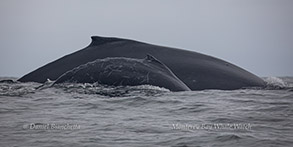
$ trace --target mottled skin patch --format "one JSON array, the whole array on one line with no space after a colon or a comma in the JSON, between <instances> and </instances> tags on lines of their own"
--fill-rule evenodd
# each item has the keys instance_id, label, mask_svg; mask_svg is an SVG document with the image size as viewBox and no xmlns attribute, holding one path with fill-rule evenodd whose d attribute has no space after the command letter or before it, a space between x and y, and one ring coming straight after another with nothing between
<instances>
[{"instance_id":1,"label":"mottled skin patch","mask_svg":"<svg viewBox=\"0 0 293 147\"><path fill-rule=\"evenodd\" d=\"M54 84L59 83L67 82L84 83L93 83L97 82L101 84L119 86L121 85L125 86L127 85L131 86L142 85L152 85L166 88L172 91L186 91L190 90L181 80L176 77L168 67L161 62L150 55L147 55L147 57L143 59L138 59L119 57L112 58L98 59L94 61L77 67L69 71L62 75L56 80Z\"/></svg>"}]
</instances>

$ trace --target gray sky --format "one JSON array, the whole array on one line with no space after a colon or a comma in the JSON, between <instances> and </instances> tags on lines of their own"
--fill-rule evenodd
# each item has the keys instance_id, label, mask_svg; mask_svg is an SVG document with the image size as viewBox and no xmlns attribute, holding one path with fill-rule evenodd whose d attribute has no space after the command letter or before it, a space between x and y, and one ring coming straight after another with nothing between
<instances>
[{"instance_id":1,"label":"gray sky","mask_svg":"<svg viewBox=\"0 0 293 147\"><path fill-rule=\"evenodd\" d=\"M0 76L14 76L19 77L60 57L86 47L90 42L90 36L95 35L103 36L128 38L155 44L191 50L210 55L226 60L260 76L293 76L293 0L287 0L167 0L147 0L143 1L133 0L31 0L0 0Z\"/></svg>"}]
</instances>

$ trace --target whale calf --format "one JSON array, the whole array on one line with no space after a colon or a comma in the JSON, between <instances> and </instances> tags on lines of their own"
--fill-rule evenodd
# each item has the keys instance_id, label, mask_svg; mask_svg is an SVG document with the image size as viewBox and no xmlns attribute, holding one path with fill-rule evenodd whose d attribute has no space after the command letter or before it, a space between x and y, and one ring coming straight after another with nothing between
<instances>
[{"instance_id":1,"label":"whale calf","mask_svg":"<svg viewBox=\"0 0 293 147\"><path fill-rule=\"evenodd\" d=\"M231 90L246 87L261 87L265 86L265 82L257 76L237 66L217 58L192 51L174 48L155 45L132 40L127 39L92 36L92 42L85 48L60 58L29 73L19 79L22 82L38 82L43 83L48 79L55 80L64 73L74 68L92 61L109 57L117 57L138 58L136 59L144 58L147 54L151 54L170 68L172 72L192 90L214 89L227 90Z\"/></svg>"},{"instance_id":2,"label":"whale calf","mask_svg":"<svg viewBox=\"0 0 293 147\"><path fill-rule=\"evenodd\" d=\"M168 67L151 55L147 55L147 57L143 59L136 59L121 57L108 58L102 59L98 59L94 61L79 66L73 69L68 71L59 77L53 84L68 82L81 83L93 83L97 82L100 84L119 86L121 85L125 86L128 85L132 86L143 85L151 85L156 86L163 87L172 91L190 91L190 89L180 80L172 73Z\"/></svg>"}]
</instances>

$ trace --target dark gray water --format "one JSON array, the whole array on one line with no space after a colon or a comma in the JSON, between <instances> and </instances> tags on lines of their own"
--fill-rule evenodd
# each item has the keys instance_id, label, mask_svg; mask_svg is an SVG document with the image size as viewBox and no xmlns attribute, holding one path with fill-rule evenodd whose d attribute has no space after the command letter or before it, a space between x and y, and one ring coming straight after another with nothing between
<instances>
[{"instance_id":1,"label":"dark gray water","mask_svg":"<svg viewBox=\"0 0 293 147\"><path fill-rule=\"evenodd\" d=\"M288 77L278 78L264 78L270 86L265 89L243 89L230 91L214 90L183 92L170 92L166 89L150 86L122 87L105 87L95 84L63 84L52 87L35 83L0 83L0 146L36 146L40 147L51 146L234 146L293 146L293 87L293 78Z\"/></svg>"}]
</instances>

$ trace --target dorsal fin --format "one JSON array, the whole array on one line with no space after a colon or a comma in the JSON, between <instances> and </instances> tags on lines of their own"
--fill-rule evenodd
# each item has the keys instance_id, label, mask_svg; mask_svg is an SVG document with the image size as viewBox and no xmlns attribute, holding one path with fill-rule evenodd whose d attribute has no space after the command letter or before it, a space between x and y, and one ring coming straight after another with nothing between
<instances>
[{"instance_id":1,"label":"dorsal fin","mask_svg":"<svg viewBox=\"0 0 293 147\"><path fill-rule=\"evenodd\" d=\"M105 37L95 36L91 36L92 42L91 41L90 46L99 45L111 42L122 40L123 39L109 37Z\"/></svg>"},{"instance_id":2,"label":"dorsal fin","mask_svg":"<svg viewBox=\"0 0 293 147\"><path fill-rule=\"evenodd\" d=\"M157 59L153 56L149 54L148 53L145 59L146 60L150 62L157 62L161 64L164 64L162 63Z\"/></svg>"},{"instance_id":3,"label":"dorsal fin","mask_svg":"<svg viewBox=\"0 0 293 147\"><path fill-rule=\"evenodd\" d=\"M155 58L155 57L150 54L147 54L146 58L145 59L146 61L154 64L163 68L166 68L166 65L159 60Z\"/></svg>"}]
</instances>

